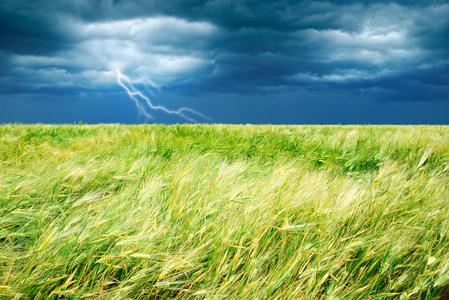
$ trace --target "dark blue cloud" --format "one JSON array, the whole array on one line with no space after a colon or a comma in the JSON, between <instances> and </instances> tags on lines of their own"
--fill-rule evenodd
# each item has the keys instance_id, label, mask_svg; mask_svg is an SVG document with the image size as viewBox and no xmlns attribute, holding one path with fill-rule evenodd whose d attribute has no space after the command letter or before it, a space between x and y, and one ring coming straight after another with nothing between
<instances>
[{"instance_id":1,"label":"dark blue cloud","mask_svg":"<svg viewBox=\"0 0 449 300\"><path fill-rule=\"evenodd\" d=\"M194 96L204 109L215 115L214 119L245 122L245 118L232 119L228 111L215 111L203 103L211 103L226 110L255 111L260 107L283 105L300 108L303 103L327 103L328 109L332 109L334 101L342 107L359 107L354 113L366 116L366 122L380 122L389 120L363 113L363 102L374 112L381 113L381 109L372 109L373 105L402 105L409 115L411 123L433 121L430 112L427 119L407 108L419 106L421 102L431 107L446 107L449 100L449 4L444 1L372 1L368 2L346 1L236 1L224 0L198 1L189 0L169 1L90 1L86 0L64 1L19 1L5 0L0 3L0 105L7 102L11 110L15 98L21 103L34 99L60 99L61 103L67 102L85 105L87 97L99 99L127 97L116 81L114 69L118 68L146 93L156 99L170 94L182 99ZM303 115L296 119L288 118L284 110L268 109L246 118L251 122L281 122L283 113L287 122L300 123L308 119ZM340 113L341 118L316 114L316 123L343 122L350 120L363 123L363 119L351 118L345 113ZM386 114L392 123L404 121L396 114ZM224 105L219 102L228 99L239 99L232 105ZM154 81L162 90L154 95L154 88L148 80ZM360 99L361 106L353 105L354 99ZM439 122L449 123L449 116L445 119L438 118ZM273 117L262 117L271 113L280 115ZM337 98L326 102L323 97Z\"/></svg>"}]
</instances>

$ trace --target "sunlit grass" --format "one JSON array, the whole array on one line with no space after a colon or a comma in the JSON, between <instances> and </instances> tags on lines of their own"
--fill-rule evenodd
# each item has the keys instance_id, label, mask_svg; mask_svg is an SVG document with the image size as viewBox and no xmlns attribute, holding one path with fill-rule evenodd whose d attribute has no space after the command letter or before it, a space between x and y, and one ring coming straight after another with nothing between
<instances>
[{"instance_id":1,"label":"sunlit grass","mask_svg":"<svg viewBox=\"0 0 449 300\"><path fill-rule=\"evenodd\" d=\"M94 126L2 125L0 132L0 294L7 297L28 298L86 297L110 299L165 297L193 298L372 299L377 298L436 299L449 283L449 126L259 126L197 125L174 126L152 125L133 126L105 125Z\"/></svg>"}]
</instances>

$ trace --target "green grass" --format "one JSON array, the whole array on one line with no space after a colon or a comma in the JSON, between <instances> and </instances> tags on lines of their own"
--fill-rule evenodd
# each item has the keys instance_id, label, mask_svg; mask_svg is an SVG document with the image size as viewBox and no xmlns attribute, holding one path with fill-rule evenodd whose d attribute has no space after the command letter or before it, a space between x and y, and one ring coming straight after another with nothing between
<instances>
[{"instance_id":1,"label":"green grass","mask_svg":"<svg viewBox=\"0 0 449 300\"><path fill-rule=\"evenodd\" d=\"M104 125L93 126L3 125L0 129L0 294L6 297L27 298L148 298L315 299L437 299L449 283L449 126L316 126L144 125L138 126Z\"/></svg>"}]
</instances>

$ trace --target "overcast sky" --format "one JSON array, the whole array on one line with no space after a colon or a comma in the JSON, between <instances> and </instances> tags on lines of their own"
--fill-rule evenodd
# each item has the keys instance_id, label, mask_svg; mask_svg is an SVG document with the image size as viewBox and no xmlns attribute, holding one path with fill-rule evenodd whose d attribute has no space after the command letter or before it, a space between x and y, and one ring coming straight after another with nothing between
<instances>
[{"instance_id":1,"label":"overcast sky","mask_svg":"<svg viewBox=\"0 0 449 300\"><path fill-rule=\"evenodd\" d=\"M111 122L130 123L153 122L162 123L193 122L302 124L307 123L394 123L398 124L429 123L449 124L449 3L445 1L267 1L195 0L132 1L108 0L36 1L2 0L0 4L0 122L88 123Z\"/></svg>"}]
</instances>

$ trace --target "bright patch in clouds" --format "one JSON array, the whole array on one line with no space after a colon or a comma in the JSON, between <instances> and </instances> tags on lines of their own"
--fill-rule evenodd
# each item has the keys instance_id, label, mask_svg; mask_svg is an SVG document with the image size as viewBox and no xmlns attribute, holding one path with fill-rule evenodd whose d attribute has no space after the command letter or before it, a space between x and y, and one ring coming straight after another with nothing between
<instances>
[{"instance_id":1,"label":"bright patch in clouds","mask_svg":"<svg viewBox=\"0 0 449 300\"><path fill-rule=\"evenodd\" d=\"M339 30L324 30L308 29L303 33L311 43L325 45L325 56L321 57L324 61L332 62L335 61L359 61L364 63L378 65L410 59L418 59L424 52L408 37L406 29L394 30L390 31L383 27L375 27L366 25L360 32L351 32Z\"/></svg>"},{"instance_id":2,"label":"bright patch in clouds","mask_svg":"<svg viewBox=\"0 0 449 300\"><path fill-rule=\"evenodd\" d=\"M388 69L383 69L379 71L370 71L354 69L338 69L333 73L321 75L317 74L307 73L299 73L290 77L294 80L308 82L306 81L329 82L334 82L355 81L376 79L381 77L390 76L393 72Z\"/></svg>"},{"instance_id":3,"label":"bright patch in clouds","mask_svg":"<svg viewBox=\"0 0 449 300\"><path fill-rule=\"evenodd\" d=\"M74 28L80 37L85 38L110 38L126 40L152 41L155 43L163 43L161 44L171 43L185 36L195 36L199 37L213 33L216 30L214 26L206 22L189 22L184 20L171 17L156 17L154 18L140 18L99 23L81 24L73 23Z\"/></svg>"},{"instance_id":4,"label":"bright patch in clouds","mask_svg":"<svg viewBox=\"0 0 449 300\"><path fill-rule=\"evenodd\" d=\"M47 67L44 69L35 69L34 73L45 75L45 80L66 85L72 80L74 85L90 86L100 84L109 84L115 82L114 68L118 66L132 78L141 78L145 77L162 85L169 84L186 78L194 72L206 68L211 64L211 60L200 44L211 37L217 29L211 24L204 22L190 22L180 19L169 17L145 18L139 18L119 21L91 23L71 22L66 25L77 39L76 43L70 48L51 56L15 55L12 60L21 66L39 68ZM49 80L53 76L59 78L64 77L65 81ZM65 70L82 70L72 72L68 75Z\"/></svg>"}]
</instances>

